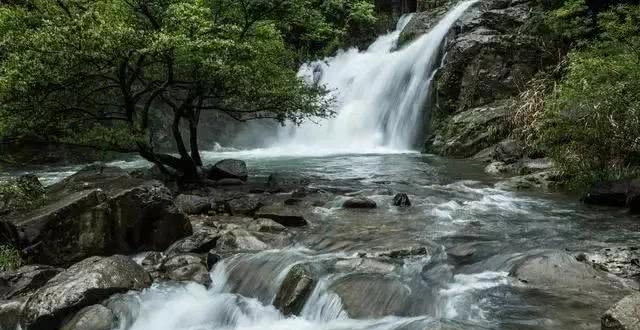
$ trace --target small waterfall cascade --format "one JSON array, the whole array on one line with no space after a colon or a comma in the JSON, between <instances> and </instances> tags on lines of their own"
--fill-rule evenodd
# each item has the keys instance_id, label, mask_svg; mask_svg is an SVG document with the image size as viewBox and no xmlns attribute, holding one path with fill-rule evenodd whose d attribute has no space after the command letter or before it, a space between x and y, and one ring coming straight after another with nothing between
<instances>
[{"instance_id":1,"label":"small waterfall cascade","mask_svg":"<svg viewBox=\"0 0 640 330\"><path fill-rule=\"evenodd\" d=\"M327 86L336 101L336 116L332 118L304 124L299 127L284 129L277 143L273 147L288 150L292 153L302 153L306 150L312 153L326 152L335 153L363 153L401 151L409 150L414 145L422 127L424 108L433 76L438 66L442 43L453 25L476 0L461 2L446 14L436 26L416 40L400 49L396 50L401 32L412 18L411 14L403 16L394 31L380 37L365 51L354 49L339 52L335 57L305 64L300 68L299 75L309 83L317 83Z\"/></svg>"}]
</instances>

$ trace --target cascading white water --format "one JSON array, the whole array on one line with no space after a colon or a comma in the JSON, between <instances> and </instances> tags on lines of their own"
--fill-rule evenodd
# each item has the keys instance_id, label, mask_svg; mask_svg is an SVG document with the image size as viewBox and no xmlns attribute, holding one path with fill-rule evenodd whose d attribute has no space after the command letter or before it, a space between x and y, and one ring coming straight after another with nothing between
<instances>
[{"instance_id":1,"label":"cascading white water","mask_svg":"<svg viewBox=\"0 0 640 330\"><path fill-rule=\"evenodd\" d=\"M308 153L364 153L409 150L416 141L421 126L424 105L428 96L430 86L440 55L441 45L452 26L475 1L466 1L459 4L452 10L429 32L403 48L395 51L401 32L411 19L411 15L404 16L399 22L395 31L380 37L364 52L353 49L342 51L334 57L303 65L299 73L308 83L318 83L328 87L337 101L336 117L326 120L321 120L319 125L315 123L309 123L285 130L274 147L278 149L283 149L295 154Z\"/></svg>"}]
</instances>

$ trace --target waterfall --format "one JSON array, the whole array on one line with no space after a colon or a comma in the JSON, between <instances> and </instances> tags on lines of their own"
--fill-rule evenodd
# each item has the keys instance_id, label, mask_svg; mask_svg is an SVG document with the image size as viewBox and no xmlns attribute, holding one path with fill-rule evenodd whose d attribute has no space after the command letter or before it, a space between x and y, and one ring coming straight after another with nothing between
<instances>
[{"instance_id":1,"label":"waterfall","mask_svg":"<svg viewBox=\"0 0 640 330\"><path fill-rule=\"evenodd\" d=\"M341 51L334 57L306 64L300 68L299 75L309 83L317 83L327 86L336 100L336 117L285 129L274 147L290 153L362 153L404 151L411 149L420 133L422 126L425 104L427 100L432 79L438 64L443 42L452 26L475 1L466 1L459 4L445 15L436 26L413 42L397 50L398 40L402 31L411 19L413 15L403 15L394 31L380 37L365 51L361 52L356 49Z\"/></svg>"}]
</instances>

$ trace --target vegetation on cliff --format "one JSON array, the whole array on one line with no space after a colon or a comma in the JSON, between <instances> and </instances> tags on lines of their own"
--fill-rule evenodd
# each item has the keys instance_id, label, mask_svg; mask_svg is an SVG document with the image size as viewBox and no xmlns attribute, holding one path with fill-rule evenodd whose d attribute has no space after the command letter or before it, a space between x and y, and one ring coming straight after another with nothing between
<instances>
[{"instance_id":1,"label":"vegetation on cliff","mask_svg":"<svg viewBox=\"0 0 640 330\"><path fill-rule=\"evenodd\" d=\"M514 120L517 130L529 149L541 151L550 155L568 179L568 183L576 189L598 181L616 179L637 175L640 163L640 6L632 4L610 3L608 7L600 6L596 12L585 0L568 0L560 7L547 12L545 22L560 49L569 49L568 54L556 69L540 75L529 83L529 88L521 94Z\"/></svg>"}]
</instances>

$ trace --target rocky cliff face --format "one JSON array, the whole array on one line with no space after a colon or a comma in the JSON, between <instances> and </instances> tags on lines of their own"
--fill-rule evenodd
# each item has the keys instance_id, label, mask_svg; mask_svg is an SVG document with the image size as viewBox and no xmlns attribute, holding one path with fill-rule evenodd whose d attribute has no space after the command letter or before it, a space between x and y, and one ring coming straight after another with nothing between
<instances>
[{"instance_id":1,"label":"rocky cliff face","mask_svg":"<svg viewBox=\"0 0 640 330\"><path fill-rule=\"evenodd\" d=\"M434 88L434 102L430 105L429 136L425 144L425 151L453 157L470 157L506 138L509 132L508 119L511 108L510 101L539 70L555 61L553 53L548 51L534 28L542 10L535 0L488 0L479 2L463 16L452 31L444 48L443 67L438 71ZM401 39L405 42L423 33L433 26L447 10L447 6L436 0L424 0L418 7L426 10L417 14L404 31Z\"/></svg>"}]
</instances>

